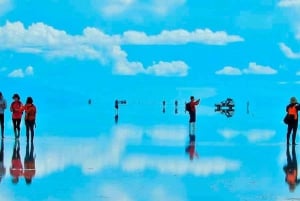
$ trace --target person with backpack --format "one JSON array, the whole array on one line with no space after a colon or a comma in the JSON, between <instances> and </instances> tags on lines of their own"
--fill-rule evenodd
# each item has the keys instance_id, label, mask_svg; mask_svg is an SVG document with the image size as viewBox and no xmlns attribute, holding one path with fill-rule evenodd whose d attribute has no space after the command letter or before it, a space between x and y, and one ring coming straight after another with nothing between
<instances>
[{"instance_id":1,"label":"person with backpack","mask_svg":"<svg viewBox=\"0 0 300 201\"><path fill-rule=\"evenodd\" d=\"M20 100L20 96L18 94L14 94L12 98L13 98L14 101L11 103L10 110L12 113L12 119L13 127L16 140L17 139L20 137L20 128L21 120L23 113L23 105L21 101Z\"/></svg>"},{"instance_id":2,"label":"person with backpack","mask_svg":"<svg viewBox=\"0 0 300 201\"><path fill-rule=\"evenodd\" d=\"M289 142L290 136L292 133L292 145L296 145L296 135L298 127L298 112L300 109L300 105L297 103L297 99L295 97L291 97L290 100L290 105L289 103L286 107L287 117L287 128L286 141L287 145L291 144Z\"/></svg>"},{"instance_id":3,"label":"person with backpack","mask_svg":"<svg viewBox=\"0 0 300 201\"><path fill-rule=\"evenodd\" d=\"M25 114L25 118L26 134L27 142L29 141L29 137L31 138L31 142L33 142L34 134L34 130L36 115L36 107L33 103L33 101L32 97L28 97L26 101L26 103L24 107Z\"/></svg>"},{"instance_id":4,"label":"person with backpack","mask_svg":"<svg viewBox=\"0 0 300 201\"><path fill-rule=\"evenodd\" d=\"M189 121L190 134L193 135L195 134L195 130L196 114L196 106L200 103L200 99L196 100L195 100L194 96L191 96L190 98L190 102L186 103L186 109L189 113L190 118Z\"/></svg>"},{"instance_id":5,"label":"person with backpack","mask_svg":"<svg viewBox=\"0 0 300 201\"><path fill-rule=\"evenodd\" d=\"M1 92L0 93L0 119L1 131L1 135L3 139L4 137L4 112L7 106L6 100L4 98Z\"/></svg>"}]
</instances>

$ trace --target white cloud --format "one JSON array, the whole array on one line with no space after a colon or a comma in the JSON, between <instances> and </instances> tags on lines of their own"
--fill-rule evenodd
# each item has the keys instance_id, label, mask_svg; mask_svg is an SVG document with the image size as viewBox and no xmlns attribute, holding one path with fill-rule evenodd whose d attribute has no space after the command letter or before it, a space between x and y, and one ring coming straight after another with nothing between
<instances>
[{"instance_id":1,"label":"white cloud","mask_svg":"<svg viewBox=\"0 0 300 201\"><path fill-rule=\"evenodd\" d=\"M274 130L260 129L253 129L245 131L236 130L230 129L221 129L223 130L218 130L218 134L219 132L224 138L229 139L236 137L240 135L245 136L248 140L250 142L255 142L266 141L270 139L274 136L276 132Z\"/></svg>"},{"instance_id":2,"label":"white cloud","mask_svg":"<svg viewBox=\"0 0 300 201\"><path fill-rule=\"evenodd\" d=\"M216 71L216 74L221 75L241 75L242 73L240 69L233 67L229 66L225 66L224 68L218 71Z\"/></svg>"},{"instance_id":3,"label":"white cloud","mask_svg":"<svg viewBox=\"0 0 300 201\"><path fill-rule=\"evenodd\" d=\"M157 75L158 76L186 76L188 73L188 68L187 64L181 61L165 62L160 61L160 62L151 66L146 69L146 73L151 74Z\"/></svg>"},{"instance_id":4,"label":"white cloud","mask_svg":"<svg viewBox=\"0 0 300 201\"><path fill-rule=\"evenodd\" d=\"M17 70L13 70L10 74L9 72L8 77L19 78L23 78L24 77L24 73L22 69L15 69Z\"/></svg>"},{"instance_id":5,"label":"white cloud","mask_svg":"<svg viewBox=\"0 0 300 201\"><path fill-rule=\"evenodd\" d=\"M222 69L218 71L216 71L216 74L223 75L234 75L251 74L263 74L267 75L276 74L277 72L278 71L269 66L265 66L259 65L254 62L250 62L248 66L249 67L242 70L239 69L239 68L228 66L226 66Z\"/></svg>"},{"instance_id":6,"label":"white cloud","mask_svg":"<svg viewBox=\"0 0 300 201\"><path fill-rule=\"evenodd\" d=\"M6 13L11 10L13 6L12 4L12 0L0 0L0 16L4 15Z\"/></svg>"},{"instance_id":7,"label":"white cloud","mask_svg":"<svg viewBox=\"0 0 300 201\"><path fill-rule=\"evenodd\" d=\"M114 73L127 75L148 74L159 76L186 76L188 73L188 65L183 61L160 61L152 66L146 67L139 61L128 61L126 52L120 46L126 44L137 45L152 44L150 45L162 44L171 44L176 45L190 43L200 43L212 45L224 45L233 42L244 41L240 36L230 35L223 31L212 32L208 29L202 30L198 29L192 33L185 30L162 31L161 34L149 36L142 32L130 31L126 32L122 35L109 35L96 28L90 27L85 28L82 35L70 35L64 31L56 29L43 23L34 23L27 28L20 22L7 22L4 26L0 27L0 50L9 50L19 52L23 52L42 55L51 58L58 58L71 57L81 59L97 60L104 65L112 65Z\"/></svg>"},{"instance_id":8,"label":"white cloud","mask_svg":"<svg viewBox=\"0 0 300 201\"><path fill-rule=\"evenodd\" d=\"M162 17L167 15L171 12L184 5L187 0L173 0L165 1L153 0L147 1L127 0L93 0L93 6L98 10L100 15L110 18L115 17L124 17L129 18L136 21L149 15L154 16Z\"/></svg>"},{"instance_id":9,"label":"white cloud","mask_svg":"<svg viewBox=\"0 0 300 201\"><path fill-rule=\"evenodd\" d=\"M280 48L281 50L287 58L294 59L300 59L300 52L296 53L292 51L293 50L284 43L279 43Z\"/></svg>"},{"instance_id":10,"label":"white cloud","mask_svg":"<svg viewBox=\"0 0 300 201\"><path fill-rule=\"evenodd\" d=\"M17 78L22 78L26 76L30 76L34 74L34 71L32 66L27 66L25 70L21 69L21 68L13 70L12 72L8 74L8 77Z\"/></svg>"},{"instance_id":11,"label":"white cloud","mask_svg":"<svg viewBox=\"0 0 300 201\"><path fill-rule=\"evenodd\" d=\"M25 70L25 74L28 75L33 75L34 73L33 67L32 66L28 66Z\"/></svg>"},{"instance_id":12,"label":"white cloud","mask_svg":"<svg viewBox=\"0 0 300 201\"><path fill-rule=\"evenodd\" d=\"M241 42L245 40L237 35L228 35L225 31L220 31L214 32L209 29L197 29L191 32L181 29L173 30L169 31L165 30L160 33L161 34L148 36L145 32L130 31L124 32L122 39L122 44L172 44L174 45L192 43L197 43L213 45L225 45L229 43L236 42Z\"/></svg>"},{"instance_id":13,"label":"white cloud","mask_svg":"<svg viewBox=\"0 0 300 201\"><path fill-rule=\"evenodd\" d=\"M300 6L300 0L282 0L278 2L278 6L283 7L289 7Z\"/></svg>"},{"instance_id":14,"label":"white cloud","mask_svg":"<svg viewBox=\"0 0 300 201\"><path fill-rule=\"evenodd\" d=\"M277 72L278 71L269 66L265 66L259 65L254 62L250 62L248 68L242 70L246 74L276 74Z\"/></svg>"}]
</instances>

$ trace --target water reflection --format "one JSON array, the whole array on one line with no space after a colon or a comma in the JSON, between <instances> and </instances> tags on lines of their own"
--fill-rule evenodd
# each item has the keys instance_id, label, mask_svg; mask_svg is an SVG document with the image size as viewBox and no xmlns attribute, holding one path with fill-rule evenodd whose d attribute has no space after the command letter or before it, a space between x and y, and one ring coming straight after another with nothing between
<instances>
[{"instance_id":1,"label":"water reflection","mask_svg":"<svg viewBox=\"0 0 300 201\"><path fill-rule=\"evenodd\" d=\"M31 184L32 182L32 180L35 175L36 171L35 164L34 147L34 143L33 142L29 143L27 140L26 148L26 152L24 160L24 173L23 173L25 180L26 184Z\"/></svg>"},{"instance_id":2,"label":"water reflection","mask_svg":"<svg viewBox=\"0 0 300 201\"><path fill-rule=\"evenodd\" d=\"M295 148L295 145L292 146L292 156L291 158L290 149L288 145L287 145L286 149L286 153L287 163L288 164L284 165L283 169L285 173L285 180L289 187L289 190L292 192L294 192L296 187L300 182L300 181L297 177L297 171L298 173L297 166L297 160Z\"/></svg>"},{"instance_id":3,"label":"water reflection","mask_svg":"<svg viewBox=\"0 0 300 201\"><path fill-rule=\"evenodd\" d=\"M19 182L19 177L21 177L23 172L23 166L21 161L20 150L20 144L19 140L15 140L15 142L13 148L12 160L11 161L10 173L12 177L12 181L15 185L16 184Z\"/></svg>"},{"instance_id":4,"label":"water reflection","mask_svg":"<svg viewBox=\"0 0 300 201\"><path fill-rule=\"evenodd\" d=\"M3 137L1 141L0 156L0 182L1 182L3 177L5 176L6 172L6 168L4 164L4 144Z\"/></svg>"},{"instance_id":5,"label":"water reflection","mask_svg":"<svg viewBox=\"0 0 300 201\"><path fill-rule=\"evenodd\" d=\"M187 147L186 148L186 152L189 156L190 160L193 160L196 156L198 159L198 154L195 147L195 142L196 136L191 134L189 136L189 143Z\"/></svg>"}]
</instances>

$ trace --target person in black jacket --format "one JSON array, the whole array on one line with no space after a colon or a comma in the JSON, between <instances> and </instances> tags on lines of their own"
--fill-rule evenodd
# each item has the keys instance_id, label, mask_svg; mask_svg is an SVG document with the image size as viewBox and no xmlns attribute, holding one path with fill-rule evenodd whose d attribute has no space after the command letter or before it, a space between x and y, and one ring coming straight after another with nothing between
<instances>
[{"instance_id":1,"label":"person in black jacket","mask_svg":"<svg viewBox=\"0 0 300 201\"><path fill-rule=\"evenodd\" d=\"M296 136L298 125L298 111L300 110L300 106L297 102L297 100L295 97L291 97L290 102L290 104L286 106L286 110L288 117L287 127L287 131L286 140L288 146L289 142L289 141L291 133L292 133L292 144L295 145L296 143Z\"/></svg>"}]
</instances>

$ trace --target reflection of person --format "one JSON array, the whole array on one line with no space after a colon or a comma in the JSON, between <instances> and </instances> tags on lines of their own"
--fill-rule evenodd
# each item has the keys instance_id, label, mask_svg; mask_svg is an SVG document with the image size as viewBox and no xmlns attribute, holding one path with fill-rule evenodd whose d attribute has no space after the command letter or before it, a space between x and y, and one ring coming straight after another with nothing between
<instances>
[{"instance_id":1,"label":"reflection of person","mask_svg":"<svg viewBox=\"0 0 300 201\"><path fill-rule=\"evenodd\" d=\"M26 135L27 141L29 141L29 137L31 137L31 141L33 141L34 135L34 130L36 115L36 108L34 104L33 105L33 101L32 97L28 97L26 101L26 103L24 107L25 113L25 119L26 131Z\"/></svg>"},{"instance_id":2,"label":"reflection of person","mask_svg":"<svg viewBox=\"0 0 300 201\"><path fill-rule=\"evenodd\" d=\"M0 93L0 119L1 131L1 135L3 139L4 137L4 110L6 109L7 105L6 101L3 96L1 92Z\"/></svg>"},{"instance_id":3,"label":"reflection of person","mask_svg":"<svg viewBox=\"0 0 300 201\"><path fill-rule=\"evenodd\" d=\"M288 185L289 185L289 189L290 191L294 191L296 187L300 182L300 181L297 177L297 161L296 156L295 147L293 144L292 149L292 158L290 154L289 146L287 146L286 151L287 163L283 168L283 169L285 173L285 180Z\"/></svg>"},{"instance_id":4,"label":"reflection of person","mask_svg":"<svg viewBox=\"0 0 300 201\"><path fill-rule=\"evenodd\" d=\"M35 175L36 170L35 167L34 147L33 141L31 141L31 146L29 146L29 142L27 140L26 149L26 154L24 160L24 173L23 173L25 180L26 184L31 184L32 180L32 179Z\"/></svg>"},{"instance_id":5,"label":"reflection of person","mask_svg":"<svg viewBox=\"0 0 300 201\"><path fill-rule=\"evenodd\" d=\"M189 122L189 126L190 134L195 134L195 130L196 114L196 104L197 106L200 102L200 99L199 99L195 101L194 96L191 96L190 98L189 107L189 111L188 109L190 117Z\"/></svg>"},{"instance_id":6,"label":"reflection of person","mask_svg":"<svg viewBox=\"0 0 300 201\"><path fill-rule=\"evenodd\" d=\"M12 158L11 162L10 173L13 178L12 177L12 181L14 184L18 183L19 179L19 177L23 175L23 166L21 161L20 152L20 144L19 140L16 140L14 146Z\"/></svg>"},{"instance_id":7,"label":"reflection of person","mask_svg":"<svg viewBox=\"0 0 300 201\"><path fill-rule=\"evenodd\" d=\"M189 144L186 148L186 153L190 155L189 156L190 160L193 160L195 156L196 157L198 158L198 154L195 148L195 135L189 135Z\"/></svg>"},{"instance_id":8,"label":"reflection of person","mask_svg":"<svg viewBox=\"0 0 300 201\"><path fill-rule=\"evenodd\" d=\"M19 138L20 136L20 125L23 112L23 106L21 101L20 100L20 96L18 94L14 94L12 98L13 98L14 101L11 103L10 110L12 113L12 118L14 133L16 138Z\"/></svg>"},{"instance_id":9,"label":"reflection of person","mask_svg":"<svg viewBox=\"0 0 300 201\"><path fill-rule=\"evenodd\" d=\"M4 143L2 138L1 142L0 157L0 183L3 177L4 177L6 173L6 169L4 165Z\"/></svg>"},{"instance_id":10,"label":"reflection of person","mask_svg":"<svg viewBox=\"0 0 300 201\"><path fill-rule=\"evenodd\" d=\"M298 111L300 110L300 106L297 102L297 100L295 97L291 97L290 102L290 104L286 106L286 111L288 115L289 119L288 123L286 139L287 144L289 144L290 133L291 134L292 132L292 144L295 145L296 143L296 136L298 125Z\"/></svg>"}]
</instances>

